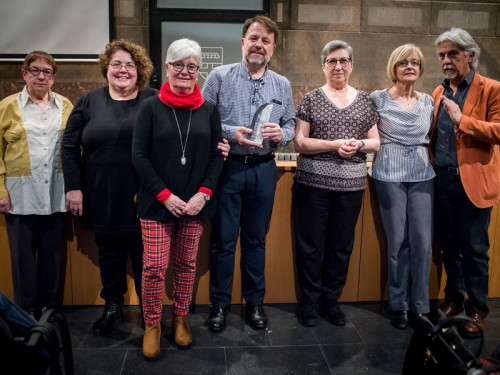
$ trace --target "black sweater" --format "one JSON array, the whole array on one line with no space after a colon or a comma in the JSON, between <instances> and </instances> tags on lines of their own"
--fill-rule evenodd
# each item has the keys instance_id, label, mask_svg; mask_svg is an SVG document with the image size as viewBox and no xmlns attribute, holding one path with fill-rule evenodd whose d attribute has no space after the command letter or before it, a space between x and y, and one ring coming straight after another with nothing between
<instances>
[{"instance_id":1,"label":"black sweater","mask_svg":"<svg viewBox=\"0 0 500 375\"><path fill-rule=\"evenodd\" d=\"M67 122L62 144L62 157L65 185L65 191L83 190L83 224L92 230L100 232L128 232L140 230L135 203L135 197L138 187L138 179L133 166L131 154L133 129L136 116L142 101L148 97L156 95L159 91L149 88L142 89L135 99L121 101L111 99L108 86L90 92L82 96L74 108Z\"/></svg>"},{"instance_id":2,"label":"black sweater","mask_svg":"<svg viewBox=\"0 0 500 375\"><path fill-rule=\"evenodd\" d=\"M191 123L185 151L186 164L182 165L180 161L182 154L181 142L178 129L172 109L164 104L155 96L144 101L138 113L134 129L132 156L133 162L140 179L140 184L137 200L137 204L139 217L164 222L175 218L164 205L157 200L156 195L166 188L186 202L202 187L215 191L218 179L223 167L223 156L216 146L222 139L221 123L219 113L213 104L206 102L200 107L192 111ZM186 142L190 111L175 109L182 135L182 143ZM202 218L212 217L215 212L215 199L210 199L199 214Z\"/></svg>"}]
</instances>

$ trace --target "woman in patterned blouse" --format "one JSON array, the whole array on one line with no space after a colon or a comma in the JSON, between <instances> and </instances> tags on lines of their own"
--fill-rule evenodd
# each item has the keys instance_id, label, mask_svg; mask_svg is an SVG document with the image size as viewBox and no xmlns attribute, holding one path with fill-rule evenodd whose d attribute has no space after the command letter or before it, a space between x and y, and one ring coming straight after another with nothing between
<instances>
[{"instance_id":1,"label":"woman in patterned blouse","mask_svg":"<svg viewBox=\"0 0 500 375\"><path fill-rule=\"evenodd\" d=\"M380 132L381 146L375 156L373 165L369 173L374 179L381 216L388 243L389 294L389 307L393 312L392 325L402 330L409 325L408 309L414 314L423 314L429 312L428 282L430 269L432 240L433 180L435 175L430 163L427 148L429 141L429 131L433 116L434 104L432 99L429 95L415 91L413 86L423 73L424 60L421 50L413 44L405 44L395 49L390 56L387 67L387 75L394 85L387 89L374 91L371 96L380 115L378 126Z\"/></svg>"},{"instance_id":2,"label":"woman in patterned blouse","mask_svg":"<svg viewBox=\"0 0 500 375\"><path fill-rule=\"evenodd\" d=\"M300 316L303 326L313 326L317 325L317 309L320 303L323 316L334 325L344 325L346 321L338 302L346 280L350 256L353 248L355 227L361 207L363 193L367 182L366 153L377 151L380 143L377 127L379 116L368 94L349 85L348 81L353 69L353 48L344 41L334 40L326 44L321 54L322 69L326 79L326 84L305 94L297 112L295 147L299 154L293 188L293 208L297 271L302 297Z\"/></svg>"}]
</instances>

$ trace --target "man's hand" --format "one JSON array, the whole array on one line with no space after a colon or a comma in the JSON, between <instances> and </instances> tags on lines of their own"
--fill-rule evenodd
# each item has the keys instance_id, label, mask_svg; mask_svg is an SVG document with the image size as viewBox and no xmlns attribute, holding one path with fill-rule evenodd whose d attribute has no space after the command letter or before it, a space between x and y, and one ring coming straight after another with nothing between
<instances>
[{"instance_id":1,"label":"man's hand","mask_svg":"<svg viewBox=\"0 0 500 375\"><path fill-rule=\"evenodd\" d=\"M460 123L461 118L462 114L459 106L452 100L443 95L441 96L443 108L449 115L454 124L457 125Z\"/></svg>"},{"instance_id":2,"label":"man's hand","mask_svg":"<svg viewBox=\"0 0 500 375\"><path fill-rule=\"evenodd\" d=\"M248 133L249 134L253 132L251 131L253 130L243 127L240 126L236 128L235 135L236 140L239 144L243 146L254 147L262 148L263 146L262 145L255 142L251 141L246 137Z\"/></svg>"},{"instance_id":3,"label":"man's hand","mask_svg":"<svg viewBox=\"0 0 500 375\"><path fill-rule=\"evenodd\" d=\"M262 135L264 140L268 140L273 142L278 143L282 140L283 135L282 130L279 124L273 123L265 123L264 127L262 131Z\"/></svg>"}]
</instances>

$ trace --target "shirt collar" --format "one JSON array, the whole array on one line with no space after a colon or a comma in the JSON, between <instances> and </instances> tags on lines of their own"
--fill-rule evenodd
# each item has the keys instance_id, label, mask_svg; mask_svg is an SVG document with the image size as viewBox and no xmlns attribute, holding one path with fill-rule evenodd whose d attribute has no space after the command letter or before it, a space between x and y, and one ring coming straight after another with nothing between
<instances>
[{"instance_id":1,"label":"shirt collar","mask_svg":"<svg viewBox=\"0 0 500 375\"><path fill-rule=\"evenodd\" d=\"M473 80L475 72L474 69L471 69L470 71L462 82L459 86L459 87L463 87L470 86ZM445 89L450 87L450 81L449 79L445 79L442 81L442 85Z\"/></svg>"},{"instance_id":2,"label":"shirt collar","mask_svg":"<svg viewBox=\"0 0 500 375\"><path fill-rule=\"evenodd\" d=\"M21 93L21 102L23 106L24 107L25 107L30 103L36 103L35 101L30 95L27 90L26 86L25 85ZM49 90L49 99L48 103L49 105L57 108L59 107L55 96L52 91Z\"/></svg>"},{"instance_id":3,"label":"shirt collar","mask_svg":"<svg viewBox=\"0 0 500 375\"><path fill-rule=\"evenodd\" d=\"M242 74L247 77L249 81L257 82L261 81L265 81L269 68L269 67L266 63L265 71L263 75L258 79L253 79L251 74L247 67L243 61L241 61Z\"/></svg>"}]
</instances>

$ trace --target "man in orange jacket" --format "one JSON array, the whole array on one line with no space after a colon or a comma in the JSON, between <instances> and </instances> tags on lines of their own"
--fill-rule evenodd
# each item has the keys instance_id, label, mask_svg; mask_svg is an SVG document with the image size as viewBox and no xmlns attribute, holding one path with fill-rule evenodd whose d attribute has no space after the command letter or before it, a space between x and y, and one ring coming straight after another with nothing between
<instances>
[{"instance_id":1,"label":"man in orange jacket","mask_svg":"<svg viewBox=\"0 0 500 375\"><path fill-rule=\"evenodd\" d=\"M481 50L467 31L453 27L439 36L435 42L445 79L432 95L435 102L434 120L431 130L430 150L436 172L435 187L436 230L441 242L443 262L447 276L444 302L439 307L448 317L464 310L475 323L468 322L464 327L465 333L476 337L484 327L484 319L488 313L486 301L488 293L489 249L488 230L493 206L500 201L500 82L482 76L475 72ZM469 298L465 302L465 292Z\"/></svg>"}]
</instances>

